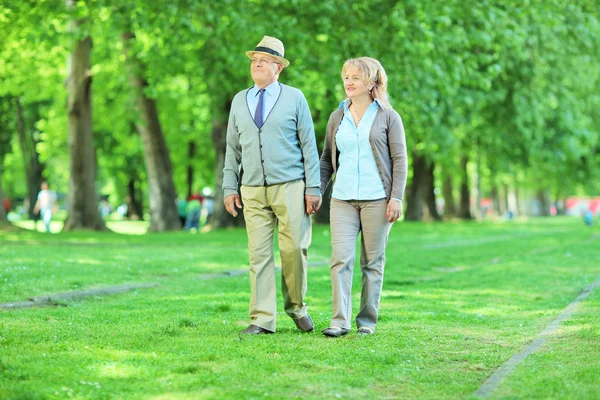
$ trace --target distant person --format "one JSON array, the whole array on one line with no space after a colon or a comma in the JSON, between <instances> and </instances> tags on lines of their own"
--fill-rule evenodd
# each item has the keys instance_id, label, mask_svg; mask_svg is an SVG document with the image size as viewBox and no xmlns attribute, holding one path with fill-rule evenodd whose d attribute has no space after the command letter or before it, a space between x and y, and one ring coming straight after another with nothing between
<instances>
[{"instance_id":1,"label":"distant person","mask_svg":"<svg viewBox=\"0 0 600 400\"><path fill-rule=\"evenodd\" d=\"M182 228L186 227L185 226L187 215L187 205L188 205L187 201L183 198L179 198L177 201L178 216L179 216Z\"/></svg>"},{"instance_id":2,"label":"distant person","mask_svg":"<svg viewBox=\"0 0 600 400\"><path fill-rule=\"evenodd\" d=\"M117 207L117 213L121 215L123 218L127 218L128 216L128 207L127 203L123 203Z\"/></svg>"},{"instance_id":3,"label":"distant person","mask_svg":"<svg viewBox=\"0 0 600 400\"><path fill-rule=\"evenodd\" d=\"M101 218L105 219L106 218L111 214L113 210L111 205L110 205L106 199L102 199L100 203L99 211L100 211Z\"/></svg>"},{"instance_id":4,"label":"distant person","mask_svg":"<svg viewBox=\"0 0 600 400\"><path fill-rule=\"evenodd\" d=\"M187 203L186 210L186 219L184 228L188 231L192 231L195 232L199 231L200 227L200 218L202 210L202 206L200 200L196 199L192 199Z\"/></svg>"},{"instance_id":5,"label":"distant person","mask_svg":"<svg viewBox=\"0 0 600 400\"><path fill-rule=\"evenodd\" d=\"M276 332L277 306L276 278L274 256L274 235L277 230L282 268L282 281L281 286L286 314L292 318L299 330L310 333L314 328L314 323L307 311L305 300L307 285L307 254L311 239L311 215L318 210L321 204L319 185L319 161L311 113L303 93L298 89L278 82L279 75L290 62L284 58L284 44L277 38L264 36L254 49L245 53L250 60L249 69L254 85L237 93L232 101L228 124L226 153L223 182L224 204L228 212L235 217L243 206L249 248L251 293L249 312L251 324L239 333L251 335L270 334Z\"/></svg>"},{"instance_id":6,"label":"distant person","mask_svg":"<svg viewBox=\"0 0 600 400\"><path fill-rule=\"evenodd\" d=\"M8 214L11 208L11 205L9 199L6 197L4 197L3 200L3 206L6 214Z\"/></svg>"},{"instance_id":7,"label":"distant person","mask_svg":"<svg viewBox=\"0 0 600 400\"><path fill-rule=\"evenodd\" d=\"M196 192L189 197L188 201L197 200L201 202L199 203L202 203L204 199L204 196Z\"/></svg>"},{"instance_id":8,"label":"distant person","mask_svg":"<svg viewBox=\"0 0 600 400\"><path fill-rule=\"evenodd\" d=\"M56 194L55 192L50 190L47 182L43 182L41 185L41 190L38 194L36 203L34 207L34 212L35 214L39 213L42 220L46 228L46 232L51 232L50 228L50 224L54 213L57 211ZM37 228L37 222L36 225Z\"/></svg>"},{"instance_id":9,"label":"distant person","mask_svg":"<svg viewBox=\"0 0 600 400\"><path fill-rule=\"evenodd\" d=\"M358 234L362 232L360 265L362 272L362 286L359 312L355 318L359 334L370 335L375 331L382 288L388 238L392 224L402 215L402 204L407 178L407 154L405 134L401 117L389 104L387 89L387 76L379 61L368 57L347 60L344 64L341 75L347 97L330 116L326 131L326 140L320 163L321 171L321 193L325 191L334 175L330 212L332 254L330 274L332 285L332 316L329 327L321 332L326 336L337 337L347 334L351 328L352 306L352 282Z\"/></svg>"},{"instance_id":10,"label":"distant person","mask_svg":"<svg viewBox=\"0 0 600 400\"><path fill-rule=\"evenodd\" d=\"M593 222L593 213L590 209L586 209L584 213L584 221L587 226L591 226Z\"/></svg>"},{"instance_id":11,"label":"distant person","mask_svg":"<svg viewBox=\"0 0 600 400\"><path fill-rule=\"evenodd\" d=\"M202 204L204 211L205 209L206 219L205 224L207 225L211 223L212 216L214 213L214 197L212 196L205 196L204 200Z\"/></svg>"}]
</instances>

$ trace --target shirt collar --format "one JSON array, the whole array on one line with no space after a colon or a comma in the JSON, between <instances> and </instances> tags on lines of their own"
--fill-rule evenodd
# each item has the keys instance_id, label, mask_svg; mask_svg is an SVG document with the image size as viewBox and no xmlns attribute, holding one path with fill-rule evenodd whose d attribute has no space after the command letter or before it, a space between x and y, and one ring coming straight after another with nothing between
<instances>
[{"instance_id":1,"label":"shirt collar","mask_svg":"<svg viewBox=\"0 0 600 400\"><path fill-rule=\"evenodd\" d=\"M265 88L266 93L272 96L276 95L279 85L279 83L276 79L275 81L266 87ZM251 88L251 95L253 96L257 96L259 92L259 88L255 85Z\"/></svg>"},{"instance_id":2,"label":"shirt collar","mask_svg":"<svg viewBox=\"0 0 600 400\"><path fill-rule=\"evenodd\" d=\"M339 104L338 109L338 110L345 109L343 110L348 110L349 107L352 102L351 99L347 98ZM378 107L382 107L377 99L374 99L374 103L376 103Z\"/></svg>"}]
</instances>

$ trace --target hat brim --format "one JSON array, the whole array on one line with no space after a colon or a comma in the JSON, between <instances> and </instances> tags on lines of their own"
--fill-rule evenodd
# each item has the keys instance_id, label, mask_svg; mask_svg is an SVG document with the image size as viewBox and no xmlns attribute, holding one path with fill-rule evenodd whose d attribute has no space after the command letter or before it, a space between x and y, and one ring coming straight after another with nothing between
<instances>
[{"instance_id":1,"label":"hat brim","mask_svg":"<svg viewBox=\"0 0 600 400\"><path fill-rule=\"evenodd\" d=\"M245 52L246 56L250 59L252 59L254 54L258 53L259 54L263 54L275 58L282 63L284 67L285 67L289 66L290 62L286 59L266 52L252 50Z\"/></svg>"}]
</instances>

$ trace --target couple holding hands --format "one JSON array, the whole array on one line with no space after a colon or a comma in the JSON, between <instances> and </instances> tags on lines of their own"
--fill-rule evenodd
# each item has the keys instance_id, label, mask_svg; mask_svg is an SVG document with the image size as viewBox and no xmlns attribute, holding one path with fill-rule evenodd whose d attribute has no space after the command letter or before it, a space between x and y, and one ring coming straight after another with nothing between
<instances>
[{"instance_id":1,"label":"couple holding hands","mask_svg":"<svg viewBox=\"0 0 600 400\"><path fill-rule=\"evenodd\" d=\"M345 61L341 71L346 97L331 115L328 122L323 153L319 160L312 118L302 91L278 82L279 75L290 62L284 58L284 44L276 38L265 36L254 49L247 52L254 86L238 93L232 101L227 132L227 143L223 182L224 202L227 211L235 217L243 209L247 232L249 252L251 293L249 314L252 322L241 334L270 334L276 331L276 306L277 300L273 244L276 225L282 266L282 291L286 313L301 331L310 332L315 328L304 301L307 288L307 253L311 240L311 215L317 212L322 202L322 195L329 184L333 185L330 209L332 306L332 316L329 327L321 331L326 336L337 337L350 333L352 313L352 281L357 236L362 231L360 264L362 272L362 285L360 309L356 317L358 334L369 335L375 331L382 288L387 240L392 225L402 214L402 203L407 177L407 156L405 135L401 118L390 106L387 91L387 76L380 62L372 58L362 57Z\"/></svg>"}]
</instances>

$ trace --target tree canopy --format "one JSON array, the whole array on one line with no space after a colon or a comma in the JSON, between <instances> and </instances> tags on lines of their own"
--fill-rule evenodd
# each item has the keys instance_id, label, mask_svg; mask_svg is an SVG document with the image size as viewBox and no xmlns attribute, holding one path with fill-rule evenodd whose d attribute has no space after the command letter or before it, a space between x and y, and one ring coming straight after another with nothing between
<instances>
[{"instance_id":1,"label":"tree canopy","mask_svg":"<svg viewBox=\"0 0 600 400\"><path fill-rule=\"evenodd\" d=\"M449 196L461 197L457 182L466 185L466 195L489 196L502 192L544 193L554 201L570 194L598 194L600 161L599 120L600 95L599 12L595 1L526 0L517 5L508 1L414 1L358 0L349 2L296 0L201 1L179 0L169 2L80 0L70 5L60 0L19 1L5 0L0 5L0 177L4 194L12 198L27 198L41 178L50 180L56 191L69 192L69 150L67 67L74 41L90 37L91 125L96 169L95 190L115 205L134 199L143 212L148 213L153 176L148 161L153 152L165 151L173 169L167 172L176 196L185 197L208 186L218 193L224 134L231 99L240 90L252 85L246 53L266 34L283 40L290 63L279 79L304 91L311 109L319 145L323 142L326 121L344 96L340 74L344 59L368 55L381 61L388 75L392 105L403 116L411 166L408 195L420 215L421 203L449 178ZM145 146L142 132L148 121L136 104L140 97L154 104L158 126L164 138L163 149ZM86 21L76 32L69 28L70 21ZM131 83L132 74L140 78L139 92ZM32 160L39 160L39 168L31 169Z\"/></svg>"}]
</instances>

